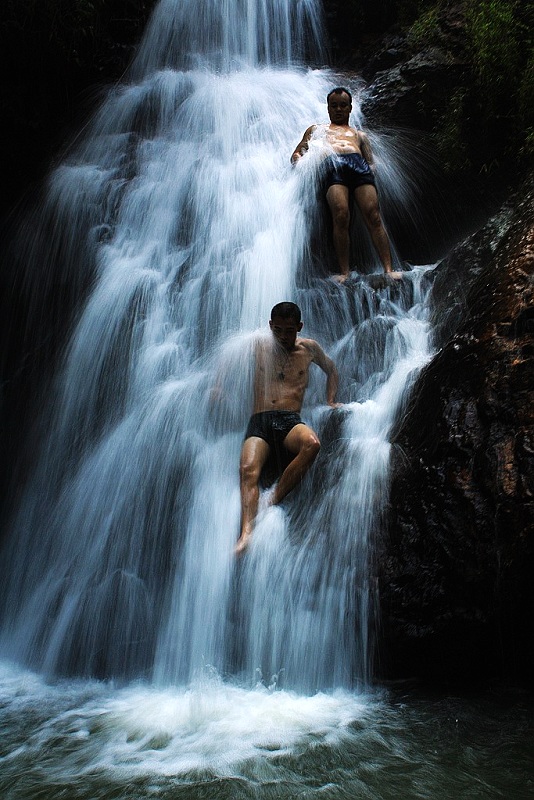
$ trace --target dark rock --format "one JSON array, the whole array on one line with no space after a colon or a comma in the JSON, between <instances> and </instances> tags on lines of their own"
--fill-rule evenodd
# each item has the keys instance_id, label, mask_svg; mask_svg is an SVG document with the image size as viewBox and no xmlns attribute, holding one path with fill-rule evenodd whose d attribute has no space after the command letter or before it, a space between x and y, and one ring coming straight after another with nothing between
<instances>
[{"instance_id":1,"label":"dark rock","mask_svg":"<svg viewBox=\"0 0 534 800\"><path fill-rule=\"evenodd\" d=\"M473 283L482 273L485 265L493 256L502 240L508 233L513 220L514 204L509 200L484 226L466 239L461 246L454 248L436 268L434 275L432 299L433 305L431 320L433 327L433 340L436 347L442 347L455 332L467 313L467 296Z\"/></svg>"},{"instance_id":2,"label":"dark rock","mask_svg":"<svg viewBox=\"0 0 534 800\"><path fill-rule=\"evenodd\" d=\"M531 578L534 564L534 343L533 339L534 277L534 181L527 182L515 208L509 203L499 216L460 246L440 265L433 288L434 321L448 315L446 323L437 325L436 340L442 347L417 380L410 406L395 436L389 534L379 545L378 563L385 659L381 664L384 676L418 675L426 679L450 681L480 680L494 678L530 679L534 665L534 583Z\"/></svg>"},{"instance_id":3,"label":"dark rock","mask_svg":"<svg viewBox=\"0 0 534 800\"><path fill-rule=\"evenodd\" d=\"M365 92L362 105L362 109L370 125L385 125L408 126L431 131L437 119L445 113L452 93L460 86L465 84L469 71L465 63L460 59L437 47L431 47L416 54L394 67L377 73Z\"/></svg>"},{"instance_id":4,"label":"dark rock","mask_svg":"<svg viewBox=\"0 0 534 800\"><path fill-rule=\"evenodd\" d=\"M368 84L363 106L363 111L370 124L405 126L430 131L445 112L454 91L467 85L472 78L472 69L470 65L470 54L465 52L465 25L464 12L461 4L445 4L436 10L433 24L425 35L420 34L420 41L408 32L383 38L382 47L369 59L361 73Z\"/></svg>"}]
</instances>

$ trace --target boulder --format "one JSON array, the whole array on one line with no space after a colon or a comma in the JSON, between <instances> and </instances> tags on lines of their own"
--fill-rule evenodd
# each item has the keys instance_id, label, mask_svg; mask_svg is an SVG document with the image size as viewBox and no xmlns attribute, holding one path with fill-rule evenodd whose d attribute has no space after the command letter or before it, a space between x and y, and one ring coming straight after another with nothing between
<instances>
[{"instance_id":1,"label":"boulder","mask_svg":"<svg viewBox=\"0 0 534 800\"><path fill-rule=\"evenodd\" d=\"M382 619L380 673L385 677L415 676L434 681L477 681L494 678L529 679L534 667L534 516L534 182L531 178L517 195L485 227L462 243L437 267L432 292L432 314L437 352L417 380L409 406L394 435L388 533L378 545L376 559Z\"/></svg>"},{"instance_id":2,"label":"boulder","mask_svg":"<svg viewBox=\"0 0 534 800\"><path fill-rule=\"evenodd\" d=\"M362 110L370 126L390 126L401 127L406 126L430 132L439 118L445 114L453 92L466 83L469 70L463 59L455 56L440 47L433 46L413 55L395 66L377 72L363 95Z\"/></svg>"}]
</instances>

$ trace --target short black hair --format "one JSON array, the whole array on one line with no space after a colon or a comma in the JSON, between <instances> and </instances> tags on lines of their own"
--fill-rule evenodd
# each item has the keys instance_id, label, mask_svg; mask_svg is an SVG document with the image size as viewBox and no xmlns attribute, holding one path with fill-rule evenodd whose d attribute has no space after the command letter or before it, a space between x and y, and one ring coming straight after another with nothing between
<instances>
[{"instance_id":1,"label":"short black hair","mask_svg":"<svg viewBox=\"0 0 534 800\"><path fill-rule=\"evenodd\" d=\"M271 311L271 320L277 317L284 319L292 319L298 324L301 320L301 310L295 303L289 302L280 302L273 307Z\"/></svg>"},{"instance_id":2,"label":"short black hair","mask_svg":"<svg viewBox=\"0 0 534 800\"><path fill-rule=\"evenodd\" d=\"M352 95L350 91L346 88L344 87L336 87L329 92L327 96L327 104L332 94L337 94L346 93L349 97L349 99L352 105Z\"/></svg>"}]
</instances>

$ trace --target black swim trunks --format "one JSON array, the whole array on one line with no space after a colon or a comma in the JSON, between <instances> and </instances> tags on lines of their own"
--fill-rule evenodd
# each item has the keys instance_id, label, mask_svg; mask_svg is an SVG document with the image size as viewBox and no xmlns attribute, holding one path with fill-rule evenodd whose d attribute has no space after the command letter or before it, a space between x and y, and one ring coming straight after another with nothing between
<instances>
[{"instance_id":1,"label":"black swim trunks","mask_svg":"<svg viewBox=\"0 0 534 800\"><path fill-rule=\"evenodd\" d=\"M282 446L283 442L290 431L298 424L302 424L302 420L299 413L290 411L272 410L253 414L250 419L245 435L245 439L253 436L261 438L269 444L269 446L277 450Z\"/></svg>"},{"instance_id":2,"label":"black swim trunks","mask_svg":"<svg viewBox=\"0 0 534 800\"><path fill-rule=\"evenodd\" d=\"M250 419L245 435L245 439L254 436L261 438L270 446L269 456L262 470L260 478L260 485L264 488L271 486L280 476L294 457L282 444L290 431L297 425L303 422L299 413L288 411L267 411L254 414Z\"/></svg>"},{"instance_id":3,"label":"black swim trunks","mask_svg":"<svg viewBox=\"0 0 534 800\"><path fill-rule=\"evenodd\" d=\"M328 157L325 164L325 174L323 180L324 189L325 191L331 186L337 184L347 186L351 192L358 187L367 184L375 186L376 185L373 173L368 163L362 155L358 153L353 153L349 154L334 154Z\"/></svg>"}]
</instances>

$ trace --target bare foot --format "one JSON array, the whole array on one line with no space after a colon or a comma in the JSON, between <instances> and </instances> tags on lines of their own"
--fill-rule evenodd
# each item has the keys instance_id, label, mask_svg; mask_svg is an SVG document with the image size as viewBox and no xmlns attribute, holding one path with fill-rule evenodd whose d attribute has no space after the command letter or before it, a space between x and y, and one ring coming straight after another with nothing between
<instances>
[{"instance_id":1,"label":"bare foot","mask_svg":"<svg viewBox=\"0 0 534 800\"><path fill-rule=\"evenodd\" d=\"M336 274L332 275L332 280L339 283L343 283L349 278L349 274L347 273L348 274L341 273L343 274Z\"/></svg>"},{"instance_id":2,"label":"bare foot","mask_svg":"<svg viewBox=\"0 0 534 800\"><path fill-rule=\"evenodd\" d=\"M391 272L387 272L384 274L396 280L401 280L403 277L403 272L395 271L389 271Z\"/></svg>"},{"instance_id":3,"label":"bare foot","mask_svg":"<svg viewBox=\"0 0 534 800\"><path fill-rule=\"evenodd\" d=\"M242 556L248 548L251 536L251 532L244 532L239 538L236 544L234 551L235 556L238 557Z\"/></svg>"}]
</instances>

